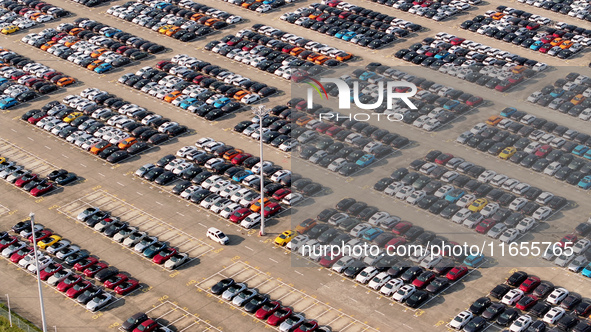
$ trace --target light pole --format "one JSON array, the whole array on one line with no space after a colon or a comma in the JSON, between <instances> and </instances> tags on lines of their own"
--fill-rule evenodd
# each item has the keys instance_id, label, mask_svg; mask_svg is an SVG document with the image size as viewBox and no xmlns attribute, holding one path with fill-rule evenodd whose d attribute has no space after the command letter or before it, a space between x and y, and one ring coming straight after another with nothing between
<instances>
[{"instance_id":1,"label":"light pole","mask_svg":"<svg viewBox=\"0 0 591 332\"><path fill-rule=\"evenodd\" d=\"M254 108L253 112L259 119L259 126L260 160L260 171L259 175L260 179L261 205L261 218L259 236L265 236L265 231L264 200L264 185L263 162L263 143L262 139L263 133L263 118L270 113L267 109L265 105L261 105Z\"/></svg>"},{"instance_id":2,"label":"light pole","mask_svg":"<svg viewBox=\"0 0 591 332\"><path fill-rule=\"evenodd\" d=\"M10 295L6 294L8 310L8 315L10 327L14 326L12 324L12 319L10 303L9 296Z\"/></svg>"},{"instance_id":3,"label":"light pole","mask_svg":"<svg viewBox=\"0 0 591 332\"><path fill-rule=\"evenodd\" d=\"M39 263L38 258L37 243L35 231L34 226L34 220L35 214L31 212L29 215L30 217L33 242L34 256L36 267L36 271L40 304L42 323L43 332L47 332L46 320L45 316L44 305L42 290L42 286L40 276Z\"/></svg>"}]
</instances>

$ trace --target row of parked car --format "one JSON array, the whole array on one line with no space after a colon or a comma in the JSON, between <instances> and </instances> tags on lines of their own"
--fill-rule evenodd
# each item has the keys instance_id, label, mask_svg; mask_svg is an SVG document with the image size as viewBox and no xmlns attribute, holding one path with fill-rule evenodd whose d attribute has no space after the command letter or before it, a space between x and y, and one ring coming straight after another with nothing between
<instances>
[{"instance_id":1,"label":"row of parked car","mask_svg":"<svg viewBox=\"0 0 591 332\"><path fill-rule=\"evenodd\" d=\"M423 159L415 160L409 167L419 172L411 172L405 168L398 169L388 178L381 179L373 188L408 203L463 225L480 233L507 243L515 241L525 233L535 228L538 223L552 215L554 211L564 207L567 202L564 198L555 196L550 192L545 192L526 183L522 183L507 176L474 164L461 158L456 158L449 154L434 150Z\"/></svg>"},{"instance_id":2,"label":"row of parked car","mask_svg":"<svg viewBox=\"0 0 591 332\"><path fill-rule=\"evenodd\" d=\"M45 178L44 178L14 161L10 161L3 157L0 157L0 177L9 183L13 184L18 188L27 192L34 197L40 197L53 190L56 189L57 185L65 185L73 182L78 179L74 173L70 173L64 170L53 171Z\"/></svg>"},{"instance_id":3,"label":"row of parked car","mask_svg":"<svg viewBox=\"0 0 591 332\"><path fill-rule=\"evenodd\" d=\"M36 224L33 230L29 219L18 223L11 228L17 235L12 237L5 232L0 233L4 236L0 242L0 249L2 249L2 255L15 264L31 273L37 273L36 265L38 261L41 280L52 286L90 311L96 311L102 309L115 300L116 296L106 289L113 290L115 294L126 295L139 287L139 282L104 262L93 256L87 251L82 249L68 240L46 229L40 224ZM32 246L29 246L34 231L40 251L36 262ZM92 279L101 282L103 286L94 285L91 281ZM19 241L18 236L24 237L27 241Z\"/></svg>"},{"instance_id":4,"label":"row of parked car","mask_svg":"<svg viewBox=\"0 0 591 332\"><path fill-rule=\"evenodd\" d=\"M118 162L138 153L145 151L155 145L160 144L187 131L186 127L136 105L122 100L113 95L95 88L87 88L81 92L81 96L73 95L65 96L63 102L51 101L40 109L30 110L21 116L22 120L45 130L110 162Z\"/></svg>"},{"instance_id":5,"label":"row of parked car","mask_svg":"<svg viewBox=\"0 0 591 332\"><path fill-rule=\"evenodd\" d=\"M537 15L530 16L530 19L523 19L518 16L509 15L493 11L484 15L479 15L469 20L462 23L461 28L468 30L528 49L552 56L556 56L562 59L567 59L579 52L591 43L591 39L579 34L544 26L537 22L549 20L546 18L531 19ZM531 15L531 13L524 12L523 15Z\"/></svg>"},{"instance_id":6,"label":"row of parked car","mask_svg":"<svg viewBox=\"0 0 591 332\"><path fill-rule=\"evenodd\" d=\"M199 37L207 35L217 30L227 27L229 23L238 23L243 19L238 16L234 16L222 11L197 3L192 3L196 6L185 9L169 2L155 1L137 1L111 7L107 11L107 13L120 18L150 29L159 33L184 42L189 42Z\"/></svg>"},{"instance_id":7,"label":"row of parked car","mask_svg":"<svg viewBox=\"0 0 591 332\"><path fill-rule=\"evenodd\" d=\"M395 41L398 37L407 36L410 31L417 31L423 28L419 25L410 22L401 20L394 22L395 18L378 12L348 4L340 9L318 3L313 3L306 7L302 7L282 18L287 22L355 44L364 47L371 49L379 49Z\"/></svg>"},{"instance_id":8,"label":"row of parked car","mask_svg":"<svg viewBox=\"0 0 591 332\"><path fill-rule=\"evenodd\" d=\"M477 5L481 3L481 0L449 0L438 2L423 0L371 0L374 2L422 17L428 18L437 21L443 21L461 13L472 9L472 5Z\"/></svg>"},{"instance_id":9,"label":"row of parked car","mask_svg":"<svg viewBox=\"0 0 591 332\"><path fill-rule=\"evenodd\" d=\"M513 108L507 108L498 116L491 116L486 123L479 123L471 131L461 134L456 141L468 146L531 169L584 189L589 189L590 184L587 176L591 175L591 163L584 160L591 158L589 151L590 135L573 130L520 111Z\"/></svg>"},{"instance_id":10,"label":"row of parked car","mask_svg":"<svg viewBox=\"0 0 591 332\"><path fill-rule=\"evenodd\" d=\"M143 312L139 312L130 317L126 321L121 324L121 329L128 332L172 332L173 330L169 328L173 324L169 324L165 326L162 325L157 322L158 318L150 318L147 314Z\"/></svg>"},{"instance_id":11,"label":"row of parked car","mask_svg":"<svg viewBox=\"0 0 591 332\"><path fill-rule=\"evenodd\" d=\"M538 91L533 92L527 99L527 101L538 105L543 106L580 119L586 121L591 121L591 77L572 72L568 74L565 78L557 79L553 85L549 85Z\"/></svg>"},{"instance_id":12,"label":"row of parked car","mask_svg":"<svg viewBox=\"0 0 591 332\"><path fill-rule=\"evenodd\" d=\"M279 8L289 3L293 3L297 0L266 0L262 1L244 0L223 0L229 3L240 7L246 9L260 13L266 13L271 11L277 8Z\"/></svg>"},{"instance_id":13,"label":"row of parked car","mask_svg":"<svg viewBox=\"0 0 591 332\"><path fill-rule=\"evenodd\" d=\"M270 299L269 295L260 293L256 288L248 288L247 282L237 282L231 278L226 278L221 280L210 288L211 293L220 296L223 300L231 302L233 306L242 307L246 313L254 314L257 319L264 320L271 326L278 327L279 331L287 331L300 332L309 331L328 332L333 331L327 326L319 326L318 322L305 319L304 313L298 313L286 305L282 305L279 301Z\"/></svg>"},{"instance_id":14,"label":"row of parked car","mask_svg":"<svg viewBox=\"0 0 591 332\"><path fill-rule=\"evenodd\" d=\"M583 0L567 1L556 3L552 1L540 0L518 0L518 2L522 3L536 7L567 15L571 17L587 21L591 21L591 15L589 6L588 2Z\"/></svg>"},{"instance_id":15,"label":"row of parked car","mask_svg":"<svg viewBox=\"0 0 591 332\"><path fill-rule=\"evenodd\" d=\"M583 297L562 287L558 287L548 281L542 280L534 275L529 275L523 271L515 271L505 282L494 287L486 297L482 297L473 302L469 308L457 314L447 325L451 328L471 332L482 331L492 323L500 327L507 327L510 332L535 331L591 331L591 322L586 319L591 309L591 300ZM490 297L499 301L493 301Z\"/></svg>"},{"instance_id":16,"label":"row of parked car","mask_svg":"<svg viewBox=\"0 0 591 332\"><path fill-rule=\"evenodd\" d=\"M70 15L71 13L59 7L54 6L48 3L34 0L25 0L23 1L3 1L0 10L0 29L3 34L10 34L23 29L34 27L39 24L52 21L54 19Z\"/></svg>"},{"instance_id":17,"label":"row of parked car","mask_svg":"<svg viewBox=\"0 0 591 332\"><path fill-rule=\"evenodd\" d=\"M107 3L111 0L70 0L72 1L88 7L94 7L102 5L103 3Z\"/></svg>"},{"instance_id":18,"label":"row of parked car","mask_svg":"<svg viewBox=\"0 0 591 332\"><path fill-rule=\"evenodd\" d=\"M190 258L188 254L180 252L165 241L160 241L157 236L150 236L147 232L141 231L138 227L132 226L127 222L122 221L119 217L114 216L108 211L103 211L96 207L88 207L77 215L77 220L84 223L87 226L97 231L128 248L133 248L134 251L156 264L161 265L168 269L174 269L189 261Z\"/></svg>"}]
</instances>

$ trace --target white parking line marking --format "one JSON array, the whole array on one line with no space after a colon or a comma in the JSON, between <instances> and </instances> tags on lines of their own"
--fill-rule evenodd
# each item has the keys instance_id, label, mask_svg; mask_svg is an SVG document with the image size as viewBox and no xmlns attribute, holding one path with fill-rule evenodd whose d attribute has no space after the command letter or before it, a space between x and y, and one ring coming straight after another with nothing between
<instances>
[{"instance_id":1,"label":"white parking line marking","mask_svg":"<svg viewBox=\"0 0 591 332\"><path fill-rule=\"evenodd\" d=\"M86 168L87 166L81 163L80 164L81 166Z\"/></svg>"}]
</instances>

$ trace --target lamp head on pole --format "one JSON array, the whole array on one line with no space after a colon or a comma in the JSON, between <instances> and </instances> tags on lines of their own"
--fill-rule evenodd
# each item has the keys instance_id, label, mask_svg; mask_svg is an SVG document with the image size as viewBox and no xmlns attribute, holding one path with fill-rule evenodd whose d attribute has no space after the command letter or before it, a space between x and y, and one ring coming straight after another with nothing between
<instances>
[{"instance_id":1,"label":"lamp head on pole","mask_svg":"<svg viewBox=\"0 0 591 332\"><path fill-rule=\"evenodd\" d=\"M252 113L260 117L261 116L263 116L269 114L269 110L267 110L266 105L261 105L254 107L252 111L254 112Z\"/></svg>"},{"instance_id":2,"label":"lamp head on pole","mask_svg":"<svg viewBox=\"0 0 591 332\"><path fill-rule=\"evenodd\" d=\"M33 218L35 215L35 213L31 212L29 215L29 217Z\"/></svg>"}]
</instances>

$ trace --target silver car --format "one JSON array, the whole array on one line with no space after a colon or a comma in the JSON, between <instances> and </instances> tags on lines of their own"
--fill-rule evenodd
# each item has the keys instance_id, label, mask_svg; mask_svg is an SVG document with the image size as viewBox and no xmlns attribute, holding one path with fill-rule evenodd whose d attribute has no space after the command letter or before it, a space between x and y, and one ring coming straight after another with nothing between
<instances>
[{"instance_id":1,"label":"silver car","mask_svg":"<svg viewBox=\"0 0 591 332\"><path fill-rule=\"evenodd\" d=\"M564 267L568 265L575 257L575 254L567 255L564 253L554 260L554 264L558 265L556 266Z\"/></svg>"},{"instance_id":2,"label":"silver car","mask_svg":"<svg viewBox=\"0 0 591 332\"><path fill-rule=\"evenodd\" d=\"M188 254L184 253L177 253L169 259L164 263L164 267L171 270L176 268L187 262L189 258Z\"/></svg>"},{"instance_id":3,"label":"silver car","mask_svg":"<svg viewBox=\"0 0 591 332\"><path fill-rule=\"evenodd\" d=\"M279 326L279 330L282 332L286 332L291 331L303 323L304 319L303 315L297 314L293 314L288 318Z\"/></svg>"},{"instance_id":4,"label":"silver car","mask_svg":"<svg viewBox=\"0 0 591 332\"><path fill-rule=\"evenodd\" d=\"M77 219L80 221L84 221L93 215L100 211L100 209L95 207L90 207L86 209L79 214L78 213Z\"/></svg>"},{"instance_id":5,"label":"silver car","mask_svg":"<svg viewBox=\"0 0 591 332\"><path fill-rule=\"evenodd\" d=\"M99 310L107 305L113 298L111 294L104 292L95 297L87 303L86 308L87 309L93 312Z\"/></svg>"},{"instance_id":6,"label":"silver car","mask_svg":"<svg viewBox=\"0 0 591 332\"><path fill-rule=\"evenodd\" d=\"M147 232L135 231L123 240L123 245L130 247L134 246L141 241L147 236Z\"/></svg>"},{"instance_id":7,"label":"silver car","mask_svg":"<svg viewBox=\"0 0 591 332\"><path fill-rule=\"evenodd\" d=\"M248 289L244 290L235 296L232 301L232 304L238 306L242 306L247 303L251 299L258 294L258 291L253 288Z\"/></svg>"},{"instance_id":8,"label":"silver car","mask_svg":"<svg viewBox=\"0 0 591 332\"><path fill-rule=\"evenodd\" d=\"M236 283L228 288L222 295L223 299L228 301L232 300L235 296L241 292L246 289L246 285L243 283Z\"/></svg>"},{"instance_id":9,"label":"silver car","mask_svg":"<svg viewBox=\"0 0 591 332\"><path fill-rule=\"evenodd\" d=\"M139 253L143 252L144 250L157 242L158 242L158 238L154 236L150 237L147 237L143 238L140 242L135 245L134 250Z\"/></svg>"},{"instance_id":10,"label":"silver car","mask_svg":"<svg viewBox=\"0 0 591 332\"><path fill-rule=\"evenodd\" d=\"M573 272L577 273L581 271L589 262L586 258L585 255L581 255L577 257L568 265L568 269Z\"/></svg>"}]
</instances>

